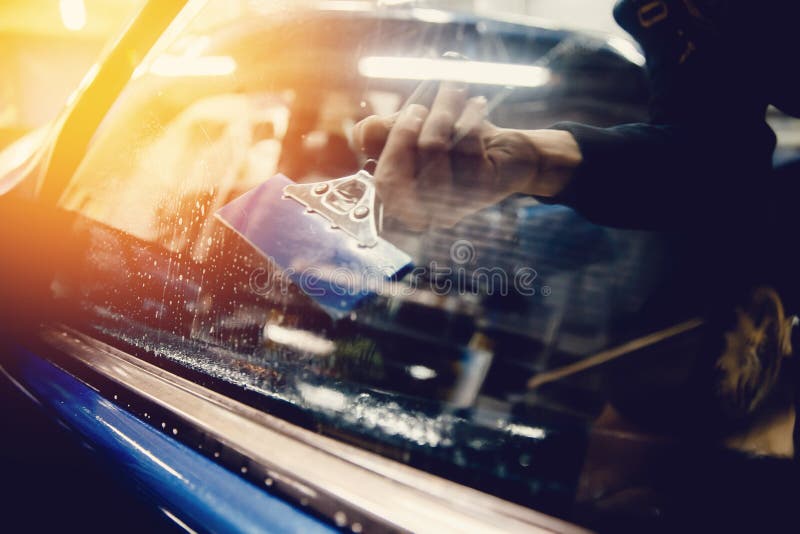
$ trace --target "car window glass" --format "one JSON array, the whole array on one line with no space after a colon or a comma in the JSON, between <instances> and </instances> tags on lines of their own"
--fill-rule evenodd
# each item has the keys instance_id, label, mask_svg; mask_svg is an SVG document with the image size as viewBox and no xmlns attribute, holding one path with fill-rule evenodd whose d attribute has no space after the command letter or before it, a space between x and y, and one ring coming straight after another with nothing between
<instances>
[{"instance_id":1,"label":"car window glass","mask_svg":"<svg viewBox=\"0 0 800 534\"><path fill-rule=\"evenodd\" d=\"M366 162L351 146L350 128L365 116L397 112L421 80L365 75L358 60L378 57L437 58L454 49L472 61L530 66L555 47L572 39L569 50L548 65L549 79L542 86L516 88L489 116L501 127L535 129L568 119L601 126L646 120L647 91L641 67L603 40L550 29L455 15L439 22L422 19L405 10L258 10L238 12L223 24L189 27L167 50L140 69L107 117L60 205L82 216L74 229L89 243L80 273L57 281L57 293L80 306L74 320L105 339L213 387L234 386L246 400L328 434L515 501L567 517L572 509L590 430L598 417L609 416L609 400L654 391L644 411L662 403L658 388L683 379L658 369L689 369L690 363L664 365L664 347L627 360L605 351L676 324L692 331L688 316L670 323L642 312L663 298L671 265L664 236L595 226L568 208L516 195L469 217L453 227L418 233L388 219L382 235L409 255L419 269L368 294L351 312L332 317L262 252L214 216L222 207L280 173L301 184L354 175ZM670 353L689 354L695 340L678 329L669 337ZM469 89L490 99L508 89L487 78ZM362 192L358 188L341 192L344 205ZM618 378L650 371L637 385Z\"/></svg>"}]
</instances>

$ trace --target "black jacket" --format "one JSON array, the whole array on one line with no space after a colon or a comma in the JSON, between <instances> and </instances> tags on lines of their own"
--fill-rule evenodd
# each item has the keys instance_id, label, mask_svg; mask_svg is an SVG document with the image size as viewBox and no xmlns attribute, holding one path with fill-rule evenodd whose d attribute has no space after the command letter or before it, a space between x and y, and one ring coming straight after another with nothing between
<instances>
[{"instance_id":1,"label":"black jacket","mask_svg":"<svg viewBox=\"0 0 800 534\"><path fill-rule=\"evenodd\" d=\"M633 228L671 229L725 226L754 214L762 216L771 200L773 188L770 177L775 136L764 120L769 103L794 116L800 116L800 1L788 0L620 0L614 10L615 18L640 44L646 56L652 94L650 123L625 125L604 129L563 122L554 127L572 132L585 158L570 184L556 200L571 206L589 219L600 224Z\"/></svg>"}]
</instances>

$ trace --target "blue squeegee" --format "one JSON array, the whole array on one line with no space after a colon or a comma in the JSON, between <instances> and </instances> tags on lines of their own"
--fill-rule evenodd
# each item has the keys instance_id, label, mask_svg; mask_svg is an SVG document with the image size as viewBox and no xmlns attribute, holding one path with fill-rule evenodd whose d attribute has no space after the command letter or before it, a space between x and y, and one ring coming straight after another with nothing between
<instances>
[{"instance_id":1,"label":"blue squeegee","mask_svg":"<svg viewBox=\"0 0 800 534\"><path fill-rule=\"evenodd\" d=\"M258 251L272 261L309 296L336 319L350 312L364 299L374 294L381 282L399 279L413 267L411 257L379 236L382 217L371 174L363 170L354 175L319 183L297 184L285 176L278 174L221 208L215 215L243 237Z\"/></svg>"}]
</instances>

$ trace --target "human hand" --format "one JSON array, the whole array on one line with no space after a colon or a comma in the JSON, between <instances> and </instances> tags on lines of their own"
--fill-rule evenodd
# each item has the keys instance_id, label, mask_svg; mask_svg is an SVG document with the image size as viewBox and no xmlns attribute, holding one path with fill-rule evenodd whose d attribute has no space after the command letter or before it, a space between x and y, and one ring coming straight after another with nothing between
<instances>
[{"instance_id":1,"label":"human hand","mask_svg":"<svg viewBox=\"0 0 800 534\"><path fill-rule=\"evenodd\" d=\"M374 176L378 192L383 202L385 215L397 218L414 230L454 225L466 216L498 202L512 194L521 193L543 196L554 196L563 189L580 161L580 151L571 134L562 131L548 130L525 131L500 128L486 120L486 100L481 97L467 99L465 86L443 82L430 108L415 104L394 115L368 117L354 127L353 142L368 157L379 158Z\"/></svg>"}]
</instances>

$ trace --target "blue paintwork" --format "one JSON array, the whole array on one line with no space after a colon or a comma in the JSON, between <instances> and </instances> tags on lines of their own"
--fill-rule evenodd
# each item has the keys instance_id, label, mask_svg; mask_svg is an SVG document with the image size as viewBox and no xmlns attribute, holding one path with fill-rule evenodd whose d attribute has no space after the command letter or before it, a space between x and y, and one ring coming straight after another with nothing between
<instances>
[{"instance_id":1,"label":"blue paintwork","mask_svg":"<svg viewBox=\"0 0 800 534\"><path fill-rule=\"evenodd\" d=\"M33 396L57 412L58 417L81 435L97 450L107 455L155 500L155 504L171 513L194 528L217 532L323 533L336 532L333 528L260 489L175 440L164 435L115 405L75 378L42 359L23 349L18 349L21 359L18 378Z\"/></svg>"}]
</instances>

